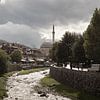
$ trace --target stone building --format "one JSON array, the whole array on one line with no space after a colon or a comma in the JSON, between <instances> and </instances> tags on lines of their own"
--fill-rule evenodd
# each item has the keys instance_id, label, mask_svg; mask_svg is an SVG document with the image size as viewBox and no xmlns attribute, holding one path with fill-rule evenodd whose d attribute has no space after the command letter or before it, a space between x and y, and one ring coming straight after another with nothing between
<instances>
[{"instance_id":1,"label":"stone building","mask_svg":"<svg viewBox=\"0 0 100 100\"><path fill-rule=\"evenodd\" d=\"M49 56L49 52L53 45L55 41L55 26L53 25L52 38L52 42L45 42L41 45L40 50L44 57L44 58Z\"/></svg>"},{"instance_id":2,"label":"stone building","mask_svg":"<svg viewBox=\"0 0 100 100\"><path fill-rule=\"evenodd\" d=\"M49 52L52 47L52 43L48 42L45 42L41 45L40 50L43 55L43 57L48 57L49 56Z\"/></svg>"}]
</instances>

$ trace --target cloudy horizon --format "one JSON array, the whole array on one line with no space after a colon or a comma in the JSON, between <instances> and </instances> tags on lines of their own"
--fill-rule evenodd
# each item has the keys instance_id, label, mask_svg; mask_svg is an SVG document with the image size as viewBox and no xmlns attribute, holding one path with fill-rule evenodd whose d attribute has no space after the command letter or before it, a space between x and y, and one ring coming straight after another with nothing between
<instances>
[{"instance_id":1,"label":"cloudy horizon","mask_svg":"<svg viewBox=\"0 0 100 100\"><path fill-rule=\"evenodd\" d=\"M95 8L100 8L100 1L96 0L95 1L87 0L88 1L82 0L40 0L1 0L0 3L0 39L5 40L11 42L18 42L25 45L33 47L39 47L43 41L47 40L47 39L51 40L52 36L52 26L54 23L55 27L56 35L56 39L58 40L62 37L65 32L65 31L69 31L74 32L81 33L85 31L89 23Z\"/></svg>"}]
</instances>

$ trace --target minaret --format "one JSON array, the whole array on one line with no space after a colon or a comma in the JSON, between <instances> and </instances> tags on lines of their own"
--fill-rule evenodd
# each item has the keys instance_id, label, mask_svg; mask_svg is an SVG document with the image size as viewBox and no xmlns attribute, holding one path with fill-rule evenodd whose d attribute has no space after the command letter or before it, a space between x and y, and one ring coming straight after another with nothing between
<instances>
[{"instance_id":1,"label":"minaret","mask_svg":"<svg viewBox=\"0 0 100 100\"><path fill-rule=\"evenodd\" d=\"M55 28L53 24L53 28L52 37L53 35L52 39L53 45L55 41Z\"/></svg>"}]
</instances>

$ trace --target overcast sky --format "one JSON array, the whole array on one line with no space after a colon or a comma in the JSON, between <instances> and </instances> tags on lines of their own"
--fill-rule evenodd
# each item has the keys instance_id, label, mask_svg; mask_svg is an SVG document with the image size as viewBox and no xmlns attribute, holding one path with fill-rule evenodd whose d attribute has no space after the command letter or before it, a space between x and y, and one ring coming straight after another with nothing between
<instances>
[{"instance_id":1,"label":"overcast sky","mask_svg":"<svg viewBox=\"0 0 100 100\"><path fill-rule=\"evenodd\" d=\"M1 0L0 7L0 39L6 40L12 42L18 42L33 47L39 47L44 40L47 39L51 39L52 27L53 23L54 24L56 28L55 27L56 35L56 39L60 39L65 32L66 31L73 31L79 33L81 33L85 31L95 8L100 8L100 0Z\"/></svg>"}]
</instances>

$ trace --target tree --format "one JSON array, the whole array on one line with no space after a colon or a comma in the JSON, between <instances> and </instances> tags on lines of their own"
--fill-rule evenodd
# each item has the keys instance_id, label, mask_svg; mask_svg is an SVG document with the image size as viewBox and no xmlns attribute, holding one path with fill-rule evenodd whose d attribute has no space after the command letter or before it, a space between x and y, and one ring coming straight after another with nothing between
<instances>
[{"instance_id":1,"label":"tree","mask_svg":"<svg viewBox=\"0 0 100 100\"><path fill-rule=\"evenodd\" d=\"M77 35L75 35L75 33L66 32L62 39L62 40L55 44L54 44L50 54L52 54L53 55L52 60L56 61L58 65L63 64L67 64L65 63L71 62L72 56L72 49L71 51L72 47L72 46L76 39Z\"/></svg>"},{"instance_id":2,"label":"tree","mask_svg":"<svg viewBox=\"0 0 100 100\"><path fill-rule=\"evenodd\" d=\"M78 39L79 40L75 40L77 41L73 44L72 50L73 60L74 63L84 63L85 61L85 51L83 45L84 41L82 36L80 35Z\"/></svg>"},{"instance_id":3,"label":"tree","mask_svg":"<svg viewBox=\"0 0 100 100\"><path fill-rule=\"evenodd\" d=\"M56 56L57 64L60 65L63 63L65 64L67 60L67 55L66 48L67 50L66 46L63 45L61 41L58 43L57 49L55 53L56 53Z\"/></svg>"},{"instance_id":4,"label":"tree","mask_svg":"<svg viewBox=\"0 0 100 100\"><path fill-rule=\"evenodd\" d=\"M49 57L53 60L51 61L57 62L57 52L58 44L60 43L56 42L52 45L54 46L50 49L49 53Z\"/></svg>"},{"instance_id":5,"label":"tree","mask_svg":"<svg viewBox=\"0 0 100 100\"><path fill-rule=\"evenodd\" d=\"M19 63L21 61L22 57L21 51L19 50L14 50L16 51L12 52L11 56L12 62L15 62Z\"/></svg>"},{"instance_id":6,"label":"tree","mask_svg":"<svg viewBox=\"0 0 100 100\"><path fill-rule=\"evenodd\" d=\"M72 62L72 47L74 43L78 37L79 36L74 33L66 32L63 38L62 39L62 43L63 47L62 45L63 49L62 48L63 51L62 52L64 56L63 59L65 59L63 63L68 62Z\"/></svg>"},{"instance_id":7,"label":"tree","mask_svg":"<svg viewBox=\"0 0 100 100\"><path fill-rule=\"evenodd\" d=\"M7 72L8 63L9 61L9 57L6 52L0 49L0 74L2 74L6 72Z\"/></svg>"},{"instance_id":8,"label":"tree","mask_svg":"<svg viewBox=\"0 0 100 100\"><path fill-rule=\"evenodd\" d=\"M84 33L84 46L87 58L91 60L93 60L93 62L98 63L100 63L100 10L99 10L96 8L94 12L93 16L89 25L87 29Z\"/></svg>"}]
</instances>

